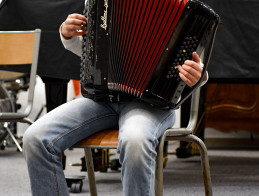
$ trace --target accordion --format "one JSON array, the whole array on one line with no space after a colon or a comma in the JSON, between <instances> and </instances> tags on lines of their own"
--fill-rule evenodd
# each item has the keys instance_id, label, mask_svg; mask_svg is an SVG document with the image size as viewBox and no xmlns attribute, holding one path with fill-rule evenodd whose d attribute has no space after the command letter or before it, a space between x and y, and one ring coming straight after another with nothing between
<instances>
[{"instance_id":1,"label":"accordion","mask_svg":"<svg viewBox=\"0 0 259 196\"><path fill-rule=\"evenodd\" d=\"M88 19L87 26L87 33L83 38L83 53L81 61L80 79L81 81L81 91L83 96L97 99L108 95L125 94L133 96L151 104L162 107L176 108L183 103L201 83L206 71L213 46L218 25L220 20L218 15L208 6L201 2L196 0L89 0L85 10L85 14ZM193 50L197 52L203 60L204 67L200 81L191 88L181 80L176 65L182 65L186 59L192 59L192 54ZM182 95L183 90L187 91L183 97Z\"/></svg>"}]
</instances>

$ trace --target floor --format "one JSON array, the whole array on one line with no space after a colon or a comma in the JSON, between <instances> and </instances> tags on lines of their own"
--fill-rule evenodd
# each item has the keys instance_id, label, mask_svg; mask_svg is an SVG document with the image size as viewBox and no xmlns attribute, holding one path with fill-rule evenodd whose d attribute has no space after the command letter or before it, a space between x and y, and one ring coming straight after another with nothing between
<instances>
[{"instance_id":1,"label":"floor","mask_svg":"<svg viewBox=\"0 0 259 196\"><path fill-rule=\"evenodd\" d=\"M254 196L259 195L259 150L216 150L208 149L210 163L213 191L213 196ZM174 143L169 145L169 152L172 154L168 156L168 160L164 172L164 195L167 196L172 195L179 196L199 196L204 195L204 193L199 155L188 158L182 159L177 158L174 154L175 150L178 146L178 143ZM15 146L10 146L5 149L0 151L0 196L31 196L30 190L29 181L26 165L22 153L18 152ZM122 188L120 178L120 171L113 171L109 169L107 172L96 172L96 177L98 193L101 196L116 196L122 195ZM83 149L74 149L65 151L66 159L66 168L64 171L66 175L79 175L87 176L86 172L81 172L81 166L70 166L73 165L80 165L83 154ZM90 195L89 190L87 177L83 181L82 193L71 193L71 196ZM111 159L117 158L116 153L111 152Z\"/></svg>"}]
</instances>

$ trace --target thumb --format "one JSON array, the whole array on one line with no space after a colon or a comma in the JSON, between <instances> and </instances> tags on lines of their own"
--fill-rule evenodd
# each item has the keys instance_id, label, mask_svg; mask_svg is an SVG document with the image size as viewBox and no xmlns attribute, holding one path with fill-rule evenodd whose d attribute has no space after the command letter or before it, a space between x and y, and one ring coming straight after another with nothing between
<instances>
[{"instance_id":1,"label":"thumb","mask_svg":"<svg viewBox=\"0 0 259 196\"><path fill-rule=\"evenodd\" d=\"M195 52L193 52L192 55L193 59L196 63L200 64L200 60L199 55Z\"/></svg>"}]
</instances>

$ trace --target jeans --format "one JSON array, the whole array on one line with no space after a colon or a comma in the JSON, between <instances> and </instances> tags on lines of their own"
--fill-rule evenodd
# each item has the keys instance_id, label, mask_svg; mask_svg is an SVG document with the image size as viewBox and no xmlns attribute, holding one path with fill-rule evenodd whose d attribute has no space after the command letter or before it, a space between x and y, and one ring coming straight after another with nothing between
<instances>
[{"instance_id":1,"label":"jeans","mask_svg":"<svg viewBox=\"0 0 259 196\"><path fill-rule=\"evenodd\" d=\"M79 98L62 105L51 111L39 119L26 130L23 139L23 145L24 153L28 168L30 179L32 195L37 196L65 196L69 194L59 154L77 142L95 133L104 129L119 128L119 146L118 144L119 159L122 166L121 172L122 176L123 191L123 195L145 196L154 195L155 167L156 148L158 144L158 138L162 135L165 130L173 125L175 120L175 114L174 110L164 110L153 107L139 100L134 100L127 102L111 103L113 102L96 102L90 99L84 98Z\"/></svg>"}]
</instances>

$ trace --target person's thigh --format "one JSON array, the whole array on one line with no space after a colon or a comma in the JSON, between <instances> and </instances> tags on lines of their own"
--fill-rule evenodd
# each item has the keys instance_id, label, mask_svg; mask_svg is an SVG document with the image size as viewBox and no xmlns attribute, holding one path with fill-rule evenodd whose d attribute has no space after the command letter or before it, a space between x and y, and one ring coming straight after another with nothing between
<instances>
[{"instance_id":1,"label":"person's thigh","mask_svg":"<svg viewBox=\"0 0 259 196\"><path fill-rule=\"evenodd\" d=\"M101 130L109 128L113 128L118 126L118 115L115 107L112 106L112 104L104 102L96 102L92 100L84 98L79 98L64 104L51 111L42 117L33 124L29 128L25 133L25 138L29 139L33 138L31 142L42 143L51 151L53 150L57 153L61 152L70 147L74 144L80 140L89 136Z\"/></svg>"}]
</instances>

